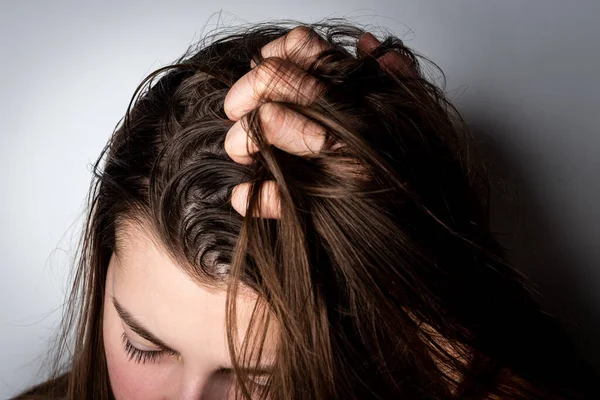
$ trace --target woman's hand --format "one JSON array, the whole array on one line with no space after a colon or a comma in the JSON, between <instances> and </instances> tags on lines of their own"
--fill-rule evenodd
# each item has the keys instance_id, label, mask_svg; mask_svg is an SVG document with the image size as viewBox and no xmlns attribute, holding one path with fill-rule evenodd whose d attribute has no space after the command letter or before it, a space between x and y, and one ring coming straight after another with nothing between
<instances>
[{"instance_id":1,"label":"woman's hand","mask_svg":"<svg viewBox=\"0 0 600 400\"><path fill-rule=\"evenodd\" d=\"M226 135L225 150L234 161L246 164L252 162L246 147L248 140L250 153L258 151L241 124L242 118L246 113L257 107L259 117L269 143L289 153L301 156L308 156L319 152L324 143L325 135L324 128L288 108L269 101L295 102L304 105L309 105L318 97L322 90L321 82L306 73L305 69L320 53L328 48L329 44L309 28L301 26L292 30L287 34L265 45L260 51L265 60L258 66L251 62L252 70L240 78L231 88L225 97L224 110L228 117L235 122ZM274 181L266 181L261 189L261 201L260 218L280 218L280 205L277 187ZM405 74L411 74L410 61L397 52L390 51L377 59L383 66L393 71ZM243 183L234 187L231 200L233 208L241 214L245 216L250 183ZM380 43L371 33L361 35L358 44L358 55L369 55ZM287 80L282 83L276 79L283 74ZM261 98L268 100L259 104Z\"/></svg>"}]
</instances>

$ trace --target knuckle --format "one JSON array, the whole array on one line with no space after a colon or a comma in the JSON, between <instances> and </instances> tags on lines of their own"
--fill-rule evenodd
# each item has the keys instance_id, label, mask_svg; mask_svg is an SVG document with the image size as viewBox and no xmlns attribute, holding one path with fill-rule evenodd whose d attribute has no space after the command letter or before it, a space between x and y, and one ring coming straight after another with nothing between
<instances>
[{"instance_id":1,"label":"knuckle","mask_svg":"<svg viewBox=\"0 0 600 400\"><path fill-rule=\"evenodd\" d=\"M317 36L314 30L306 26L298 26L288 32L286 39L292 44L296 44L299 42L310 40L314 39Z\"/></svg>"},{"instance_id":2,"label":"knuckle","mask_svg":"<svg viewBox=\"0 0 600 400\"><path fill-rule=\"evenodd\" d=\"M315 30L305 26L298 26L292 30L286 35L285 48L286 53L290 53L306 46L312 52L318 52L324 50L326 47L321 38Z\"/></svg>"}]
</instances>

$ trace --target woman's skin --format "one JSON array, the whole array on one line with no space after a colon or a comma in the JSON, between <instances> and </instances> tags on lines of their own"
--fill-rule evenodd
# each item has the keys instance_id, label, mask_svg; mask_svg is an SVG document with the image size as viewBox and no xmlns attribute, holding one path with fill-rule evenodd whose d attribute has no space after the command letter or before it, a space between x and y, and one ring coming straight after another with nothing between
<instances>
[{"instance_id":1,"label":"woman's skin","mask_svg":"<svg viewBox=\"0 0 600 400\"><path fill-rule=\"evenodd\" d=\"M151 234L151 229L125 223L117 228L117 252L112 254L107 274L103 321L104 343L111 385L117 399L223 399L234 396L231 389L234 380L225 333L225 290L203 287L196 282L174 262ZM287 56L298 41L306 38L308 28L300 27L260 49L264 58L275 57L257 66L237 81L227 95L224 107L229 118L236 122L226 136L225 149L234 161L244 163L249 161L246 145L247 134L241 126L240 119L247 112L258 106L257 95L264 95L269 99L309 103L318 95L319 83L314 80L304 80L302 86L293 84L302 80L306 63L327 46L317 37L293 58ZM264 103L260 108L260 116L270 143L288 152L299 155L306 155L319 150L323 143L323 133L321 127L309 123L301 116L283 108L274 107L272 103ZM247 290L237 297L238 338L243 339L256 298ZM266 83L273 72L263 66L271 60L289 71L293 90L267 87ZM279 214L278 201L273 184L267 183L261 217L277 218ZM248 186L242 183L233 190L232 206L244 216ZM399 53L390 52L379 58L379 62L387 68L401 70L406 63ZM275 335L271 329L264 351L261 368L268 371L276 348ZM359 41L359 52L368 53L380 44L372 34L364 34ZM152 352L148 358L127 352L126 348ZM259 382L265 375L255 370L254 378ZM131 343L126 346L122 335Z\"/></svg>"},{"instance_id":2,"label":"woman's skin","mask_svg":"<svg viewBox=\"0 0 600 400\"><path fill-rule=\"evenodd\" d=\"M202 287L169 258L165 250L156 245L156 241L148 234L149 230L130 224L120 226L117 253L112 254L107 274L103 322L103 330L105 350L112 389L117 399L225 399L234 377L231 367L225 331L225 291ZM245 334L255 300L253 296L247 292L237 297L239 335ZM142 364L130 359L124 347L123 333L135 348L148 351L160 351L155 359L148 359ZM261 369L269 370L269 354L273 354L275 343L271 338L265 344L265 356L261 362ZM159 340L150 341L129 325L137 324ZM259 382L266 377L257 373L252 377ZM177 353L172 354L165 346Z\"/></svg>"}]
</instances>

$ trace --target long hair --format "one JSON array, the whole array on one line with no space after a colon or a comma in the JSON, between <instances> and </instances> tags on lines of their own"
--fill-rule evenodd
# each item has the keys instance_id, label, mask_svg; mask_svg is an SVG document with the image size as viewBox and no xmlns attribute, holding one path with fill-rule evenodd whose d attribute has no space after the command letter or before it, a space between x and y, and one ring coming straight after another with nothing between
<instances>
[{"instance_id":1,"label":"long hair","mask_svg":"<svg viewBox=\"0 0 600 400\"><path fill-rule=\"evenodd\" d=\"M534 285L507 262L505 251L489 228L489 179L464 121L438 85L427 79L423 66L436 66L389 34L371 55L358 56L354 43L365 30L337 18L308 25L285 21L256 24L206 38L171 65L152 72L137 89L126 112L94 166L94 177L88 198L89 210L72 290L55 351L57 355L49 380L24 394L20 398L112 399L102 339L102 310L107 268L120 223L131 221L147 224L173 257L197 282L226 288L228 342L241 396L277 399L600 399L597 372L580 356L556 318L541 310L534 299ZM248 112L245 122L258 149L251 164L236 164L224 150L225 134L232 125L222 108L228 89L251 68L251 59L262 64L261 47L296 28L294 32L319 35L331 45L306 70L323 83L324 93L311 104L279 103L324 126L327 135L323 150L309 157L293 156L269 145L256 110ZM243 367L261 354L266 332L276 325L278 342L275 366L266 385L258 387L246 381ZM237 349L234 299L241 288L250 288L262 301L253 314L250 332L259 332ZM261 185L273 179L279 189L281 218L258 218ZM376 60L388 51L397 51L410 61L414 74L394 74ZM244 217L233 210L230 200L234 186L251 181L248 211ZM283 73L276 85L288 84Z\"/></svg>"}]
</instances>

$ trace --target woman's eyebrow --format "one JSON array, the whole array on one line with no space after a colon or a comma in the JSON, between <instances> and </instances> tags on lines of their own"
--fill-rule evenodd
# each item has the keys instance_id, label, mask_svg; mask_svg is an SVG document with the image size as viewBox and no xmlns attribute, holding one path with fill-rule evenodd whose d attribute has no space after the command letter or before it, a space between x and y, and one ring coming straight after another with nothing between
<instances>
[{"instance_id":1,"label":"woman's eyebrow","mask_svg":"<svg viewBox=\"0 0 600 400\"><path fill-rule=\"evenodd\" d=\"M133 315L120 304L117 300L115 296L110 296L112 297L112 301L117 312L122 320L126 324L136 333L143 338L151 342L157 346L172 353L179 354L176 350L174 350L167 345L160 339L133 317Z\"/></svg>"},{"instance_id":2,"label":"woman's eyebrow","mask_svg":"<svg viewBox=\"0 0 600 400\"><path fill-rule=\"evenodd\" d=\"M133 317L132 313L125 309L118 301L114 295L111 295L112 301L117 312L122 320L126 324L136 333L143 338L163 349L174 354L179 355L180 353L167 345L160 339L152 333L138 321ZM262 366L251 368L242 368L246 373L258 375L264 375L271 374L274 366L270 365ZM221 367L220 370L229 372L233 372L233 368L227 367Z\"/></svg>"}]
</instances>

